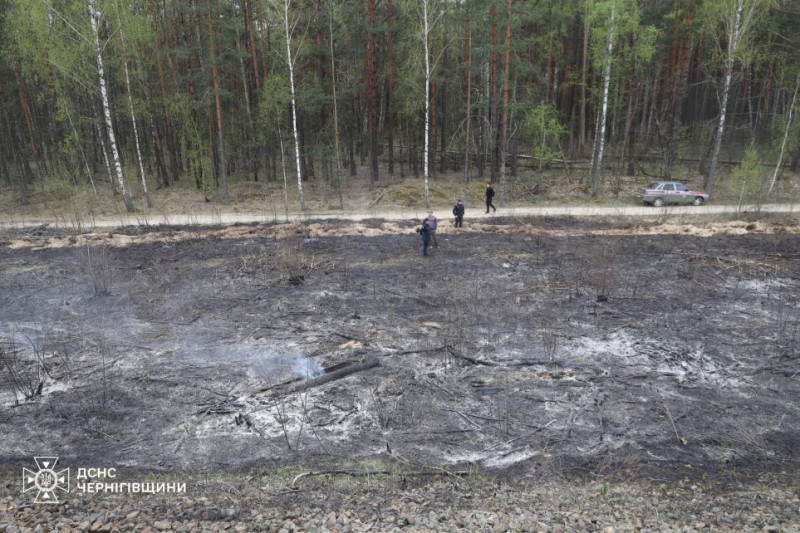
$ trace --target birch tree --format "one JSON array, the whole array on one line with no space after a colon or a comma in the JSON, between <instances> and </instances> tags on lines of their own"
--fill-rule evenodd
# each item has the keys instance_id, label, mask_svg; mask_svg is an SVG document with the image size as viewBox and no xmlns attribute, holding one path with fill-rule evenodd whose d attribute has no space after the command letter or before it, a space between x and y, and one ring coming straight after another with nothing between
<instances>
[{"instance_id":1,"label":"birch tree","mask_svg":"<svg viewBox=\"0 0 800 533\"><path fill-rule=\"evenodd\" d=\"M595 54L595 63L602 68L602 86L599 115L596 127L589 183L591 188L590 192L593 199L597 197L601 180L606 140L608 116L611 94L611 86L614 74L615 58L622 55L626 41L631 43L624 52L643 60L649 60L653 53L653 45L656 35L655 28L640 25L640 14L637 3L632 0L607 0L603 2L594 2L589 9L589 19L591 24L595 50L602 50L602 53ZM616 47L621 49L615 52Z\"/></svg>"},{"instance_id":2,"label":"birch tree","mask_svg":"<svg viewBox=\"0 0 800 533\"><path fill-rule=\"evenodd\" d=\"M295 156L296 174L299 198L302 212L306 210L302 179L302 170L300 158L300 143L297 122L297 101L295 85L295 62L298 54L293 55L291 49L293 32L299 20L300 19L290 20L290 16L291 0L283 0L279 7L282 9L282 18L284 29L286 55L285 60L288 68L289 78L290 97L292 120L292 128L295 150Z\"/></svg>"},{"instance_id":3,"label":"birch tree","mask_svg":"<svg viewBox=\"0 0 800 533\"><path fill-rule=\"evenodd\" d=\"M470 174L470 166L472 109L471 96L471 81L472 77L471 66L471 49L472 45L471 30L472 23L471 16L471 10L467 8L464 25L465 26L464 47L464 63L466 82L466 103L464 161L464 180L462 194L463 199L466 200L468 186Z\"/></svg>"},{"instance_id":4,"label":"birch tree","mask_svg":"<svg viewBox=\"0 0 800 533\"><path fill-rule=\"evenodd\" d=\"M506 174L506 161L508 150L509 95L510 86L510 69L512 46L512 24L513 18L512 14L513 0L507 0L506 42L503 82L503 106L501 125L500 181L500 185L499 206L503 206L505 196Z\"/></svg>"},{"instance_id":5,"label":"birch tree","mask_svg":"<svg viewBox=\"0 0 800 533\"><path fill-rule=\"evenodd\" d=\"M429 163L430 131L430 100L431 96L430 91L432 72L432 66L429 48L429 40L432 26L430 18L431 14L431 0L422 0L423 8L423 29L424 51L425 79L425 96L424 149L424 160L423 164L424 172L424 188L426 207L430 209L430 186Z\"/></svg>"},{"instance_id":6,"label":"birch tree","mask_svg":"<svg viewBox=\"0 0 800 533\"><path fill-rule=\"evenodd\" d=\"M116 140L111 112L105 80L102 51L100 45L99 35L100 11L95 8L93 0L88 0L88 8L94 40L100 93L103 111L106 127L106 132L112 154L113 162L117 180L126 208L128 212L134 212L135 208L124 178L120 156Z\"/></svg>"},{"instance_id":7,"label":"birch tree","mask_svg":"<svg viewBox=\"0 0 800 533\"><path fill-rule=\"evenodd\" d=\"M136 153L136 157L139 169L143 191L145 198L147 207L152 208L153 204L148 190L146 176L138 131L135 109L132 94L129 69L127 57L123 57L123 64L128 104L132 124ZM124 54L126 53L124 33L121 17L118 11L119 34Z\"/></svg>"},{"instance_id":8,"label":"birch tree","mask_svg":"<svg viewBox=\"0 0 800 533\"><path fill-rule=\"evenodd\" d=\"M431 87L433 74L438 58L431 58L430 42L432 32L442 14L436 12L435 4L436 0L421 0L422 4L423 39L424 49L425 84L425 105L424 136L424 158L423 165L425 182L424 187L426 208L430 208L430 158L431 136Z\"/></svg>"},{"instance_id":9,"label":"birch tree","mask_svg":"<svg viewBox=\"0 0 800 533\"><path fill-rule=\"evenodd\" d=\"M705 3L706 14L705 20L712 26L714 36L720 48L724 47L723 58L724 62L723 83L720 101L720 109L713 141L710 160L704 184L707 193L712 193L721 145L725 130L728 104L736 62L745 56L747 44L752 30L759 16L765 12L771 0L718 0ZM719 25L722 29L722 35L716 30Z\"/></svg>"},{"instance_id":10,"label":"birch tree","mask_svg":"<svg viewBox=\"0 0 800 533\"><path fill-rule=\"evenodd\" d=\"M608 112L609 88L610 90L613 51L617 20L616 19L616 1L612 0L610 3L610 16L605 49L604 53L602 103L600 117L596 129L590 176L591 190L591 194L593 198L597 198L602 169L605 144L606 124Z\"/></svg>"}]
</instances>

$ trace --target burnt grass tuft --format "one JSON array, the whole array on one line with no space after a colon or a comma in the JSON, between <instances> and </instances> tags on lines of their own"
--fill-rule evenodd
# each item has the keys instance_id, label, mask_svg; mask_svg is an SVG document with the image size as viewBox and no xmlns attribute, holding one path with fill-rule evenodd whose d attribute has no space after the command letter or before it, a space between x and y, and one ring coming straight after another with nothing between
<instances>
[{"instance_id":1,"label":"burnt grass tuft","mask_svg":"<svg viewBox=\"0 0 800 533\"><path fill-rule=\"evenodd\" d=\"M441 232L438 247L425 259L411 221L397 234L310 237L303 230L282 239L258 230L227 239L194 229L185 240L155 240L114 249L102 257L109 281L100 295L84 259L86 248L0 249L0 343L15 354L14 373L0 367L0 437L0 462L15 464L47 450L76 464L123 465L135 470L185 470L201 465L213 471L236 471L257 465L332 464L367 458L431 467L483 470L516 478L550 476L608 479L750 476L798 470L800 432L800 362L798 355L800 241L794 235L600 235L583 230L634 228L629 221L548 218L523 221L497 218L483 225L512 226L512 232ZM310 368L336 370L377 357L379 365L306 389L296 386ZM40 394L15 398L15 379L37 372L44 377ZM538 234L529 227L570 230L563 236ZM366 228L382 228L381 221L368 221Z\"/></svg>"}]
</instances>

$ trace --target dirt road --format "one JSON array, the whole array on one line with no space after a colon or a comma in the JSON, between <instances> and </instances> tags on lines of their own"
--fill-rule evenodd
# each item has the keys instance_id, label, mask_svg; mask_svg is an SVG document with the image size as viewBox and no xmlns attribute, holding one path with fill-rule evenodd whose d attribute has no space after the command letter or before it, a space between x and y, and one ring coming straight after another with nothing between
<instances>
[{"instance_id":1,"label":"dirt road","mask_svg":"<svg viewBox=\"0 0 800 533\"><path fill-rule=\"evenodd\" d=\"M149 226L222 225L241 223L274 222L293 222L315 220L347 220L358 221L372 219L381 219L389 221L420 219L427 213L424 209L387 210L381 208L359 211L290 213L273 212L266 209L262 212L235 213L222 211L187 214L143 213L131 215L122 212L115 216L78 217L67 214L50 217L24 217L6 216L0 219L0 229L32 227L45 225L52 228L85 229L131 226ZM484 213L482 207L468 207L465 220L480 220L501 217L626 216L638 216L651 217L655 216L712 215L716 214L759 211L769 213L800 213L800 204L768 204L760 207L752 206L740 207L735 205L671 206L661 208L633 205L608 207L604 206L545 206L502 208L491 214ZM451 206L436 206L433 211L441 218L449 218Z\"/></svg>"}]
</instances>

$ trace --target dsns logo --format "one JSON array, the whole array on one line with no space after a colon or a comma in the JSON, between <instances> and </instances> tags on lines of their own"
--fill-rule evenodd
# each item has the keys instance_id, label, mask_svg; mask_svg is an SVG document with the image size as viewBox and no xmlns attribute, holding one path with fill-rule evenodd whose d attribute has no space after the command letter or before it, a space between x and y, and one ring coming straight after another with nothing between
<instances>
[{"instance_id":1,"label":"dsns logo","mask_svg":"<svg viewBox=\"0 0 800 533\"><path fill-rule=\"evenodd\" d=\"M69 493L69 468L56 472L55 467L58 461L58 457L35 457L34 459L38 468L36 472L23 467L23 493L35 490L37 491L35 503L58 503L57 492L60 491L64 493Z\"/></svg>"}]
</instances>

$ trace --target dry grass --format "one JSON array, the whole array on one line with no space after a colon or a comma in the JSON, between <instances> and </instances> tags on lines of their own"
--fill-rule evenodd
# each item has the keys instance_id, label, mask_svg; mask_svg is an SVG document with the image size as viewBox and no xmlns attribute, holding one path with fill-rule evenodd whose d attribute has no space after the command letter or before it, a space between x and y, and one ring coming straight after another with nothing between
<instances>
[{"instance_id":1,"label":"dry grass","mask_svg":"<svg viewBox=\"0 0 800 533\"><path fill-rule=\"evenodd\" d=\"M268 214L279 220L285 211L282 181L252 182L232 176L230 180L230 202L225 204L221 191L210 190L206 195L185 178L168 188L157 189L151 184L154 207L146 209L140 183L132 183L132 196L138 212L144 215L205 215L223 212ZM609 176L601 186L599 197L595 200L586 195L585 172L573 168L571 178L559 170L538 174L521 168L519 176L506 178L504 207L557 204L639 205L632 196L636 189L651 181L658 180L658 176ZM400 178L383 172L379 181L372 185L366 168L360 168L355 177L343 174L342 205L336 184L319 181L303 183L307 210L314 212L361 211L373 209L378 211L411 208L425 209L423 177ZM78 229L92 218L122 216L126 214L120 196L112 194L109 183L97 182L98 194L94 195L90 185L76 186L61 180L29 188L25 202L21 202L9 188L0 189L0 199L7 217L31 217L66 220ZM464 196L463 173L450 171L430 180L430 193L432 204L437 211L448 210L456 200ZM771 201L795 200L800 194L800 176L786 171L783 178L776 186ZM472 207L483 206L486 175L482 179L476 176L467 184L465 202ZM722 175L717 183L713 201L721 203L735 203L736 196L729 188L729 179ZM300 205L296 182L290 180L288 194L290 212L299 212ZM686 173L678 177L693 187L702 187L702 176ZM494 187L500 193L499 183Z\"/></svg>"}]
</instances>

